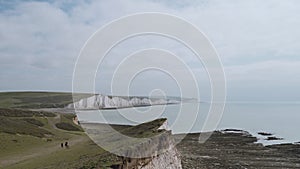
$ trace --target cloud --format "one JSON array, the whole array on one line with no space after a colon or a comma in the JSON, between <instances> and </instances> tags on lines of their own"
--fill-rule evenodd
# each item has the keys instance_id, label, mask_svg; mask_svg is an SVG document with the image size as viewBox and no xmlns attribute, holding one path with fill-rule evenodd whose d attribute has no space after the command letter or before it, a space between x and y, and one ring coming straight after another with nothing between
<instances>
[{"instance_id":1,"label":"cloud","mask_svg":"<svg viewBox=\"0 0 300 169\"><path fill-rule=\"evenodd\" d=\"M274 101L278 102L285 101L300 101L300 95L298 87L300 83L300 68L299 70L300 61L285 61L273 60L271 61L266 61L255 63L243 65L239 65L229 66L225 68L227 80L227 84L230 94L228 99L236 101Z\"/></svg>"},{"instance_id":2,"label":"cloud","mask_svg":"<svg viewBox=\"0 0 300 169\"><path fill-rule=\"evenodd\" d=\"M286 87L291 86L295 91L300 82L294 78L286 78L286 75L297 77L299 63L300 43L300 2L296 0L268 0L264 1L256 0L241 1L231 0L226 1L216 0L188 1L155 1L145 0L139 1L135 0L121 1L56 1L19 1L1 2L0 15L0 75L1 81L0 90L33 90L37 89L46 90L71 90L71 79L75 62L81 48L85 42L97 29L114 19L137 12L163 12L179 16L194 24L207 35L216 47L225 68L229 90L229 95L234 95L234 99L242 99L248 94L255 93L259 94L260 88L253 83L251 87L250 82L261 82L265 79L269 79L267 83L260 84L261 86L268 85L275 90L282 86ZM151 42L157 46L161 46L181 56L195 69L199 69L193 59L192 54L179 44L164 40L159 41L148 39L137 39L130 44L140 44L139 48L148 47ZM120 59L123 53L129 52L129 46L112 52ZM113 68L117 63L118 59L112 59L107 61L106 69ZM239 88L243 94L235 94L235 88ZM33 80L39 79L41 83L34 83ZM200 72L201 76L204 71L194 70ZM261 100L267 100L267 95ZM137 49L133 47L131 51ZM199 82L204 79L199 78Z\"/></svg>"},{"instance_id":3,"label":"cloud","mask_svg":"<svg viewBox=\"0 0 300 169\"><path fill-rule=\"evenodd\" d=\"M298 29L300 25L300 11L300 2L296 1L263 1L214 1L214 0L200 7L189 6L191 7L184 9L184 13L192 22L197 23L197 26L204 31L216 46L225 63L230 64L235 64L235 62L249 62L249 60L255 61L260 60L265 60L281 58L282 56L286 57L297 56L300 51L300 49L295 47L300 45L300 35Z\"/></svg>"}]
</instances>

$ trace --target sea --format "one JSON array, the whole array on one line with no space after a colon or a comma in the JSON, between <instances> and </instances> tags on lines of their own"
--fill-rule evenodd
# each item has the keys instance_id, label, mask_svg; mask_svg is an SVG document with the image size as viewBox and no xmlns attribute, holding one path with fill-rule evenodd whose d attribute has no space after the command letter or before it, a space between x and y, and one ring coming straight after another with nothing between
<instances>
[{"instance_id":1,"label":"sea","mask_svg":"<svg viewBox=\"0 0 300 169\"><path fill-rule=\"evenodd\" d=\"M217 130L234 129L246 131L258 138L258 143L261 143L265 145L287 143L296 143L300 141L300 103L226 103L223 112L219 112L217 116L213 116L212 121L206 121L210 113L211 104L207 103L184 103L182 104L160 105L145 107L139 107L120 109L96 110L83 110L77 111L78 120L82 122L115 124L134 125L160 118L167 118L169 127L172 131L173 134L186 133L206 132L207 128L204 125L214 124L209 130ZM282 138L279 140L267 140L267 136L258 135L258 132L263 132L272 134L273 137Z\"/></svg>"}]
</instances>

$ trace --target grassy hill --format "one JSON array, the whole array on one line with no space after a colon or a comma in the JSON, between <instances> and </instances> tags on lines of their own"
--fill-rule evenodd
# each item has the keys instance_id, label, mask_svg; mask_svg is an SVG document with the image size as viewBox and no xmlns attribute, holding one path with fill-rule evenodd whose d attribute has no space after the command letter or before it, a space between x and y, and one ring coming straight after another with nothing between
<instances>
[{"instance_id":1,"label":"grassy hill","mask_svg":"<svg viewBox=\"0 0 300 169\"><path fill-rule=\"evenodd\" d=\"M81 169L104 168L108 168L114 164L118 164L122 163L122 158L105 151L97 145L84 133L82 128L73 122L75 114L67 113L46 112L38 110L34 111L31 109L38 108L61 107L72 102L72 95L68 93L29 92L10 92L6 93L0 93L0 168L11 169L27 168L25 169L40 168L55 169L60 168ZM146 124L142 124L135 127L131 126L124 126L118 125L112 126L117 130L124 134L130 135L134 137L147 136L153 133L151 128L157 128L165 120L159 120ZM61 147L61 143L68 142L69 148ZM78 98L88 96L88 94L78 94Z\"/></svg>"},{"instance_id":2,"label":"grassy hill","mask_svg":"<svg viewBox=\"0 0 300 169\"><path fill-rule=\"evenodd\" d=\"M74 114L64 114L58 113L40 112L25 110L7 109L1 108L0 111L0 168L10 169L29 168L27 169L36 168L94 168L96 165L105 168L106 165L110 166L112 162L120 160L119 158L106 152L95 144L86 136L81 127L74 124L73 121ZM60 143L64 143L68 142L68 148L62 148ZM58 128L59 124L65 124L59 127ZM95 161L100 161L96 163Z\"/></svg>"},{"instance_id":3,"label":"grassy hill","mask_svg":"<svg viewBox=\"0 0 300 169\"><path fill-rule=\"evenodd\" d=\"M28 108L32 109L37 108L61 108L73 102L72 93L54 92L0 92L0 108ZM76 94L74 95L75 100L76 100L90 96L92 95L90 94L86 94L82 93L84 94Z\"/></svg>"},{"instance_id":4,"label":"grassy hill","mask_svg":"<svg viewBox=\"0 0 300 169\"><path fill-rule=\"evenodd\" d=\"M61 113L40 111L40 108L61 108L73 102L71 93L45 92L1 92L0 98L0 169L15 169L24 168L28 169L37 168L44 168L51 169L64 168L77 169L108 168L114 164L118 164L122 163L122 158L105 151L93 142L85 133L82 128L73 122L75 114L69 113ZM160 119L149 123L136 126L129 126L115 125L112 127L124 134L134 137L145 137L156 134L156 130L166 119ZM90 96L90 94L76 94L76 99L79 99ZM61 143L68 142L68 148L61 147Z\"/></svg>"}]
</instances>

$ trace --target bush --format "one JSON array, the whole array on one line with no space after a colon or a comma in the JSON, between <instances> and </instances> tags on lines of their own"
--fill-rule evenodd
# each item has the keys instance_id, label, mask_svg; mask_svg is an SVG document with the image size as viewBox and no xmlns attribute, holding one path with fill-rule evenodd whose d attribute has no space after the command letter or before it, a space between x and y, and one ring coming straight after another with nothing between
<instances>
[{"instance_id":1,"label":"bush","mask_svg":"<svg viewBox=\"0 0 300 169\"><path fill-rule=\"evenodd\" d=\"M40 121L33 118L24 118L23 120L29 123L40 127L44 126L44 124Z\"/></svg>"},{"instance_id":2,"label":"bush","mask_svg":"<svg viewBox=\"0 0 300 169\"><path fill-rule=\"evenodd\" d=\"M76 114L72 113L66 113L62 114L62 116L69 120L73 120L74 118L75 116L76 118Z\"/></svg>"},{"instance_id":3,"label":"bush","mask_svg":"<svg viewBox=\"0 0 300 169\"><path fill-rule=\"evenodd\" d=\"M81 129L69 123L61 122L60 123L56 123L55 126L60 129L70 131L81 131Z\"/></svg>"}]
</instances>

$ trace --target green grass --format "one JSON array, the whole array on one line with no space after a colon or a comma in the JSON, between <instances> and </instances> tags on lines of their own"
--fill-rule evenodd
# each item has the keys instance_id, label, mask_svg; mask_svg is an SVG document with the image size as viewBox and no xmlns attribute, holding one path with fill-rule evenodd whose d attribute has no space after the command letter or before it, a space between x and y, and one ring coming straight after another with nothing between
<instances>
[{"instance_id":1,"label":"green grass","mask_svg":"<svg viewBox=\"0 0 300 169\"><path fill-rule=\"evenodd\" d=\"M74 114L69 113L67 114L61 114L60 122L56 123L55 126L60 129L70 131L82 131L84 130L80 127L74 124L73 121L74 117L76 117L76 115Z\"/></svg>"},{"instance_id":2,"label":"green grass","mask_svg":"<svg viewBox=\"0 0 300 169\"><path fill-rule=\"evenodd\" d=\"M1 151L0 152L0 159L2 159L8 156L12 156L19 153L24 152L25 152L31 149L45 144L45 141L42 139L38 137L34 137L29 135L19 135L11 134L0 132L0 143L1 141L0 147Z\"/></svg>"},{"instance_id":3,"label":"green grass","mask_svg":"<svg viewBox=\"0 0 300 169\"><path fill-rule=\"evenodd\" d=\"M149 152L144 145L149 145L150 143L154 145L164 146L164 141L161 145L159 140L168 140L171 133L165 130L158 130L159 127L164 123L166 119L158 119L150 122L145 123L135 126L120 126L114 127L117 125L110 125L110 127L105 124L85 123L81 124L84 129L88 132L90 137L94 140L99 141L101 145L111 152L121 153L125 153L134 156L138 156L141 151L147 153L151 153L151 147ZM119 132L124 135L116 134L115 132L108 132L112 129L109 128L112 127ZM124 137L125 134L130 137Z\"/></svg>"},{"instance_id":4,"label":"green grass","mask_svg":"<svg viewBox=\"0 0 300 169\"><path fill-rule=\"evenodd\" d=\"M14 109L4 108L0 108L0 116L11 117L55 117L56 115L56 114L51 112L37 111L33 111L21 109Z\"/></svg>"},{"instance_id":5,"label":"green grass","mask_svg":"<svg viewBox=\"0 0 300 169\"><path fill-rule=\"evenodd\" d=\"M74 114L66 114L52 113L54 116L47 113L42 113L26 110L1 109L6 113L0 113L0 168L13 169L26 168L48 168L52 169L61 168L91 168L95 167L106 168L106 167L116 163L120 163L120 158L103 150L89 139L82 130L81 128L73 123ZM70 131L66 128L59 129L55 128L55 124L61 124L61 123L76 127L76 131ZM61 148L60 144L67 141L69 142L69 148Z\"/></svg>"},{"instance_id":6,"label":"green grass","mask_svg":"<svg viewBox=\"0 0 300 169\"><path fill-rule=\"evenodd\" d=\"M60 108L64 107L73 102L73 99L75 99L76 100L90 96L92 95L90 94L76 94L72 98L72 93L54 92L0 92L0 107L5 108L24 108L28 109L39 108Z\"/></svg>"},{"instance_id":7,"label":"green grass","mask_svg":"<svg viewBox=\"0 0 300 169\"><path fill-rule=\"evenodd\" d=\"M35 168L49 168L53 169L62 168L68 168L73 169L80 168L86 166L91 166L92 163L91 158L99 156L105 153L105 151L96 145L91 142L92 141L87 138L89 137L84 137L82 136L84 139L76 145L72 145L72 141L70 139L70 147L69 149L63 148L58 148L58 150L51 153L35 157L18 163L19 164L12 165L5 167L8 169L13 169L26 168L30 169ZM58 143L57 146L59 146Z\"/></svg>"},{"instance_id":8,"label":"green grass","mask_svg":"<svg viewBox=\"0 0 300 169\"><path fill-rule=\"evenodd\" d=\"M51 132L46 130L42 128L40 128L33 124L27 122L21 119L16 119L0 116L0 132L2 132L12 134L16 134L31 135L37 137L44 137L47 135L53 135Z\"/></svg>"},{"instance_id":9,"label":"green grass","mask_svg":"<svg viewBox=\"0 0 300 169\"><path fill-rule=\"evenodd\" d=\"M41 112L25 110L13 109L5 109L1 108L0 111L0 132L14 134L32 135L33 136L42 138L53 134L52 132L44 128L41 127L45 125L45 122L47 122L43 119L49 117L55 117L56 115L55 113L47 112Z\"/></svg>"},{"instance_id":10,"label":"green grass","mask_svg":"<svg viewBox=\"0 0 300 169\"><path fill-rule=\"evenodd\" d=\"M0 94L0 168L11 169L15 169L24 168L28 169L35 168L46 168L50 169L65 168L79 169L94 168L106 168L114 164L118 164L123 161L118 157L105 151L95 144L90 139L83 131L81 127L73 123L74 114L55 113L39 111L32 111L27 109L42 108L52 108L63 107L72 102L72 95L69 93L31 92L5 92ZM156 130L165 120L157 120L149 123L136 126L113 126L118 130L127 135L134 137L147 137L160 133ZM67 141L69 142L69 148L61 148L60 144ZM90 94L77 94L78 98L88 97Z\"/></svg>"},{"instance_id":11,"label":"green grass","mask_svg":"<svg viewBox=\"0 0 300 169\"><path fill-rule=\"evenodd\" d=\"M21 119L28 123L41 127L44 126L44 123L39 120L38 120L34 118L23 118L25 119Z\"/></svg>"},{"instance_id":12,"label":"green grass","mask_svg":"<svg viewBox=\"0 0 300 169\"><path fill-rule=\"evenodd\" d=\"M62 119L66 121L69 121L75 119L73 118L77 116L76 115L71 113L67 113L69 114L62 114Z\"/></svg>"},{"instance_id":13,"label":"green grass","mask_svg":"<svg viewBox=\"0 0 300 169\"><path fill-rule=\"evenodd\" d=\"M156 135L165 130L158 130L158 128L168 119L164 118L160 118L162 119L157 119L149 122L140 124L136 126L132 126L118 131L125 135L132 137L141 138L148 138Z\"/></svg>"},{"instance_id":14,"label":"green grass","mask_svg":"<svg viewBox=\"0 0 300 169\"><path fill-rule=\"evenodd\" d=\"M63 168L78 169L107 168L112 165L122 163L122 159L119 157L104 150L91 141L83 132L77 131L69 131L53 128L53 124L59 123L63 121L67 123L72 124L73 115L59 114L55 117L30 117L32 118L24 117L9 117L1 116L2 119L9 119L22 124L25 123L29 126L34 127L34 130L40 129L44 129L54 134L50 137L36 137L33 133L21 134L15 134L0 132L0 166L5 166L5 169L15 169L24 168L28 169L37 168L45 168L52 169ZM159 119L151 122L142 124L137 126L115 126L120 132L131 136L142 137L154 135L160 133L160 131L155 131L166 119ZM24 119L34 119L44 124L43 127L26 122ZM69 148L61 148L59 144L64 142L69 141ZM0 128L4 129L1 125ZM62 117L59 119L56 117Z\"/></svg>"}]
</instances>

